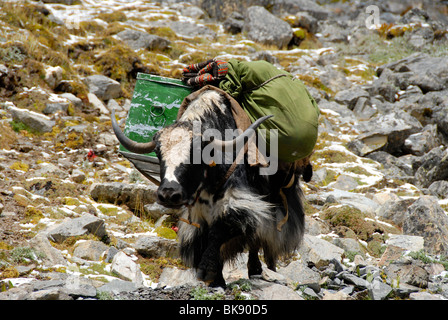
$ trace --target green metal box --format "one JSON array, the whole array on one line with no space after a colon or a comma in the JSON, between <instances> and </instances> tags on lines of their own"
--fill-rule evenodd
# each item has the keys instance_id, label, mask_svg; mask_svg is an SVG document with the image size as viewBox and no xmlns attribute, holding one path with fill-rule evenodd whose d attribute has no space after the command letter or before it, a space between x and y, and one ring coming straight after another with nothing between
<instances>
[{"instance_id":1,"label":"green metal box","mask_svg":"<svg viewBox=\"0 0 448 320\"><path fill-rule=\"evenodd\" d=\"M137 81L135 86L130 108L125 123L124 134L132 140L139 142L146 142L151 141L155 133L161 129L175 122L181 104L185 97L191 93L194 89L180 80L147 74L139 73L137 76ZM130 152L120 145L119 151L124 156L144 175L159 175L159 162L154 152L142 155Z\"/></svg>"}]
</instances>

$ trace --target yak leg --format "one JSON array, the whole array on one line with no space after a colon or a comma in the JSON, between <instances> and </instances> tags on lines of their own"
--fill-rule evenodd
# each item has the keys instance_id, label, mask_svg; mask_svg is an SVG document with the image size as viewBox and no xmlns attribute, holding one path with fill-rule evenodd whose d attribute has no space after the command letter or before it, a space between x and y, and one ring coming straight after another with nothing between
<instances>
[{"instance_id":1,"label":"yak leg","mask_svg":"<svg viewBox=\"0 0 448 320\"><path fill-rule=\"evenodd\" d=\"M208 235L208 242L207 247L203 253L197 269L197 277L198 279L210 284L210 286L221 286L225 287L225 282L222 274L223 264L224 262L221 256L220 251L222 244L228 241L230 231L229 233L224 223L216 222L210 229Z\"/></svg>"},{"instance_id":2,"label":"yak leg","mask_svg":"<svg viewBox=\"0 0 448 320\"><path fill-rule=\"evenodd\" d=\"M255 246L250 246L249 250L249 254L247 266L248 270L248 276L250 277L252 276L261 275L262 271L262 266L258 256L258 252L260 247L253 245Z\"/></svg>"},{"instance_id":3,"label":"yak leg","mask_svg":"<svg viewBox=\"0 0 448 320\"><path fill-rule=\"evenodd\" d=\"M275 272L276 272L276 266L277 258L271 251L268 247L263 247L264 257L265 262L268 268L269 269Z\"/></svg>"}]
</instances>

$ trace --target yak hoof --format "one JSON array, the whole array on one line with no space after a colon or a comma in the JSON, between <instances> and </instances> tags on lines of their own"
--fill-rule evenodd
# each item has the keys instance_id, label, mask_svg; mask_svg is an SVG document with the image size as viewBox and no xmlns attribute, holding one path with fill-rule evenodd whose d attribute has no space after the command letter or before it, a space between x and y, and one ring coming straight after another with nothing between
<instances>
[{"instance_id":1,"label":"yak hoof","mask_svg":"<svg viewBox=\"0 0 448 320\"><path fill-rule=\"evenodd\" d=\"M198 279L207 283L207 282L211 282L216 278L217 274L217 272L215 271L203 269L198 269L197 273L197 277Z\"/></svg>"},{"instance_id":2,"label":"yak hoof","mask_svg":"<svg viewBox=\"0 0 448 320\"><path fill-rule=\"evenodd\" d=\"M201 269L197 269L197 279L204 282L207 286L212 287L221 287L225 288L226 286L225 280L222 276L222 274L218 274L218 272L210 270Z\"/></svg>"}]
</instances>

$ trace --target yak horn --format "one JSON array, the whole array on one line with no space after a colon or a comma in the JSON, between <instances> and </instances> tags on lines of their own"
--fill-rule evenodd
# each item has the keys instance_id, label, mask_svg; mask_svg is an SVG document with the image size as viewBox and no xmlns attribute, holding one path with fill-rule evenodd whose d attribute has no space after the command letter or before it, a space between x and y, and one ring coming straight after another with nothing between
<instances>
[{"instance_id":1,"label":"yak horn","mask_svg":"<svg viewBox=\"0 0 448 320\"><path fill-rule=\"evenodd\" d=\"M213 147L218 149L220 148L224 151L228 148L241 145L241 143L243 143L245 139L250 137L261 124L261 123L270 118L274 116L272 115L268 115L258 119L253 123L240 135L236 137L232 140L220 140L215 138L211 143L212 143Z\"/></svg>"},{"instance_id":2,"label":"yak horn","mask_svg":"<svg viewBox=\"0 0 448 320\"><path fill-rule=\"evenodd\" d=\"M111 117L112 125L114 132L117 138L124 148L132 152L140 154L150 153L154 150L156 145L154 141L152 141L145 143L139 143L132 140L125 136L123 132L121 130L116 120L115 115L115 110L113 109L111 113Z\"/></svg>"}]
</instances>

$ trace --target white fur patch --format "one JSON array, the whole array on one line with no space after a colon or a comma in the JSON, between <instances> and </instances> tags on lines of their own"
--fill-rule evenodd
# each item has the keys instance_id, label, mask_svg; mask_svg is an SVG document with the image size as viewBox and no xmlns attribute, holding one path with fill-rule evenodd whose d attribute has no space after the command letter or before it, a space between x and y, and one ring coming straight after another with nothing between
<instances>
[{"instance_id":1,"label":"white fur patch","mask_svg":"<svg viewBox=\"0 0 448 320\"><path fill-rule=\"evenodd\" d=\"M191 208L185 211L183 215L185 219L190 219L190 221L199 224L204 223L211 225L220 217L224 215L230 209L237 211L246 210L251 217L251 220L254 224L263 229L273 225L273 218L271 212L273 205L265 201L259 196L245 189L234 188L226 191L223 198L214 203L213 202L213 196L204 191L201 191L200 198L204 200L208 200L208 204L198 202ZM193 239L196 231L196 227L191 226L181 223L180 234L183 241L189 241Z\"/></svg>"},{"instance_id":2,"label":"white fur patch","mask_svg":"<svg viewBox=\"0 0 448 320\"><path fill-rule=\"evenodd\" d=\"M209 90L200 95L197 99L193 100L183 114L180 120L183 121L188 121L201 120L201 117L207 112L214 112L214 105L216 105L223 114L226 108L224 104L222 103L222 99L221 95L217 92L213 90Z\"/></svg>"},{"instance_id":3,"label":"white fur patch","mask_svg":"<svg viewBox=\"0 0 448 320\"><path fill-rule=\"evenodd\" d=\"M273 205L268 202L264 201L261 196L255 194L245 189L240 189L234 188L226 191L223 198L217 202L216 207L221 207L219 210L222 214L227 211L231 209L232 210L239 211L243 210L247 212L252 215L253 220L258 224L263 224L272 219L271 213L271 209ZM219 215L219 212L215 213Z\"/></svg>"},{"instance_id":4,"label":"white fur patch","mask_svg":"<svg viewBox=\"0 0 448 320\"><path fill-rule=\"evenodd\" d=\"M189 163L190 159L190 152L192 140L192 132L184 128L178 127L174 127L176 128L165 130L163 131L159 139L160 143L160 149L162 156L165 161L166 170L164 178L170 181L178 182L174 174L176 168L181 164L185 163Z\"/></svg>"}]
</instances>

